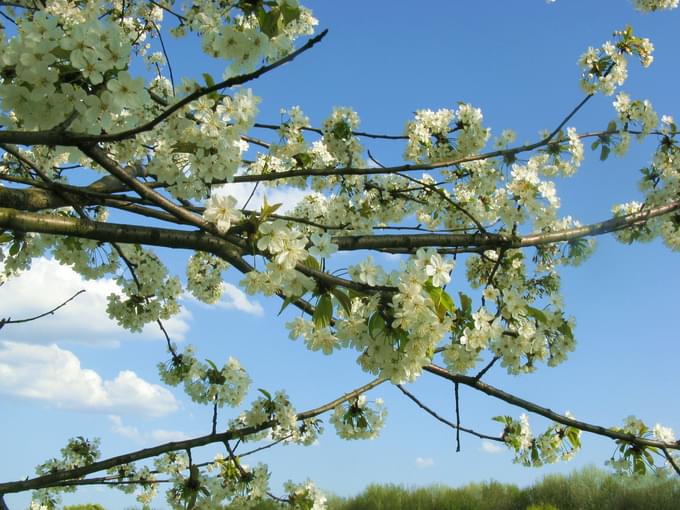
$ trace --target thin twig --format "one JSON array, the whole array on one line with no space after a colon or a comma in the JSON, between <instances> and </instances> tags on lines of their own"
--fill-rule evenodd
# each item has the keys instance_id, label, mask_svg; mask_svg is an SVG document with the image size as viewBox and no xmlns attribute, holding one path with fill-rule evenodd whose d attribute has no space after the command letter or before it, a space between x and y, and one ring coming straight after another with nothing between
<instances>
[{"instance_id":1,"label":"thin twig","mask_svg":"<svg viewBox=\"0 0 680 510\"><path fill-rule=\"evenodd\" d=\"M501 438L494 436L489 436L455 424L447 419L442 417L430 408L424 404L416 397L402 386L398 384L396 387L401 390L404 394L421 408L436 419L441 422L454 429L462 431L482 439L486 439L499 442L504 442Z\"/></svg>"},{"instance_id":2,"label":"thin twig","mask_svg":"<svg viewBox=\"0 0 680 510\"><path fill-rule=\"evenodd\" d=\"M165 57L170 77L171 84L173 96L176 96L175 87L175 83L173 71L170 59L167 51L165 46L161 31L155 22L156 21L150 20L157 33L161 46L162 51Z\"/></svg>"},{"instance_id":3,"label":"thin twig","mask_svg":"<svg viewBox=\"0 0 680 510\"><path fill-rule=\"evenodd\" d=\"M671 454L666 447L662 447L664 448L661 448L667 460L677 474L680 475L680 468Z\"/></svg>"},{"instance_id":4,"label":"thin twig","mask_svg":"<svg viewBox=\"0 0 680 510\"><path fill-rule=\"evenodd\" d=\"M180 14L175 12L169 8L154 0L150 0L148 1L154 5L155 5L164 10L178 19L180 25L184 25L187 20L187 18Z\"/></svg>"},{"instance_id":5,"label":"thin twig","mask_svg":"<svg viewBox=\"0 0 680 510\"><path fill-rule=\"evenodd\" d=\"M289 434L273 442L268 444L243 453L239 454L239 457L242 458L259 452L268 449L281 443L292 437L292 434Z\"/></svg>"},{"instance_id":6,"label":"thin twig","mask_svg":"<svg viewBox=\"0 0 680 510\"><path fill-rule=\"evenodd\" d=\"M212 426L212 433L213 435L217 433L217 426L218 410L218 406L217 402L215 402L213 407Z\"/></svg>"},{"instance_id":7,"label":"thin twig","mask_svg":"<svg viewBox=\"0 0 680 510\"><path fill-rule=\"evenodd\" d=\"M456 425L456 452L461 452L460 437L460 416L459 393L459 382L454 382L454 393L455 403Z\"/></svg>"},{"instance_id":8,"label":"thin twig","mask_svg":"<svg viewBox=\"0 0 680 510\"><path fill-rule=\"evenodd\" d=\"M16 324L25 323L40 319L46 316L55 314L54 313L58 310L65 306L81 294L86 292L86 290L82 289L66 300L54 308L48 311L33 317L28 318L24 319L12 320L11 318L7 319L0 319L0 329L7 324Z\"/></svg>"},{"instance_id":9,"label":"thin twig","mask_svg":"<svg viewBox=\"0 0 680 510\"><path fill-rule=\"evenodd\" d=\"M500 358L499 356L494 356L490 362L473 377L477 380L480 380L494 365Z\"/></svg>"}]
</instances>

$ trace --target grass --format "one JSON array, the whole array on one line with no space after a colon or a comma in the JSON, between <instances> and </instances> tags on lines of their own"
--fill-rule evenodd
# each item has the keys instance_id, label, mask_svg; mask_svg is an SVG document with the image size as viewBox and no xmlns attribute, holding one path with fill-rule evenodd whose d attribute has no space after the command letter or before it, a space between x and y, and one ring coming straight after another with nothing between
<instances>
[{"instance_id":1,"label":"grass","mask_svg":"<svg viewBox=\"0 0 680 510\"><path fill-rule=\"evenodd\" d=\"M330 498L329 510L603 510L677 510L680 506L680 477L649 476L632 478L615 476L591 467L566 475L550 475L526 488L520 488L514 485L496 482L474 483L458 488L435 486L423 488L409 488L393 485L370 485L361 494L350 498Z\"/></svg>"}]
</instances>

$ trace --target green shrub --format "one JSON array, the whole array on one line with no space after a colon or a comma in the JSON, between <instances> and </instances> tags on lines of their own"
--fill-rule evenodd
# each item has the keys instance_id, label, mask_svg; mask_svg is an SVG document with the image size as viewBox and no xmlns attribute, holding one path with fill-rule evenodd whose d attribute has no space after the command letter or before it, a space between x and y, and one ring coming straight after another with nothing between
<instances>
[{"instance_id":1,"label":"green shrub","mask_svg":"<svg viewBox=\"0 0 680 510\"><path fill-rule=\"evenodd\" d=\"M459 488L452 488L440 485L424 488L408 488L397 485L370 485L360 494L351 498L330 497L328 510L603 510L677 510L680 506L680 478L648 475L641 477L618 477L593 467L589 467L567 475L548 475L531 486L523 489L513 485L496 482L473 483Z\"/></svg>"}]
</instances>

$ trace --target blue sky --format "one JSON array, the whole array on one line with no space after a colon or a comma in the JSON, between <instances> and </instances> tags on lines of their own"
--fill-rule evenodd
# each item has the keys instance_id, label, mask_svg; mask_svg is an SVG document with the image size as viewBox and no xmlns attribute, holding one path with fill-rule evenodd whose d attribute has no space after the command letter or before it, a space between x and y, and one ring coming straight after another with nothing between
<instances>
[{"instance_id":1,"label":"blue sky","mask_svg":"<svg viewBox=\"0 0 680 510\"><path fill-rule=\"evenodd\" d=\"M632 98L649 98L658 112L680 117L677 89L680 73L677 33L680 11L641 16L625 0L517 1L407 3L382 1L306 2L329 33L324 42L291 63L250 85L262 99L259 121L277 122L280 108L299 105L317 126L335 106L353 106L361 117L363 130L398 134L416 109L454 107L461 100L482 108L486 124L497 134L506 127L516 130L519 142L535 140L539 130L554 127L581 98L576 60L589 45L598 46L627 23L656 44L655 62L646 70L631 62L629 79L623 88ZM0 480L19 479L32 474L34 465L55 455L72 435L101 436L103 456L127 452L160 440L209 433L210 412L189 402L179 391L161 389L154 365L165 358L164 345L155 329L136 336L123 332L107 319L102 308L111 283L84 284L64 269L42 260L35 272L0 289L2 316L22 317L50 308L86 284L89 293L55 316L25 327L7 326L0 331L0 341L11 341L11 363L25 368L23 380L0 382L0 459ZM598 239L597 253L580 267L563 270L563 289L567 312L577 318L577 349L563 366L516 379L495 368L486 381L557 411L569 410L582 420L616 426L630 414L680 430L680 410L676 401L680 347L677 307L680 291L677 256L658 243L624 246L607 237ZM370 442L344 442L335 437L331 426L314 447L276 447L254 460L269 463L275 492L284 480L312 478L323 488L344 495L358 492L369 483L451 484L492 479L524 485L547 473L564 472L586 464L602 465L615 449L611 441L584 435L584 449L572 462L533 469L513 465L508 451L498 451L464 435L461 453L455 453L455 433L419 411L394 388L382 385L370 395L384 398L390 412L381 438ZM313 407L369 380L354 363L355 353L344 352L332 357L307 352L302 343L289 341L283 323L294 315L291 310L278 317L278 300L246 297L231 288L221 307L211 308L186 300L184 314L169 324L178 342L196 344L199 356L218 361L235 355L251 373L255 388L286 389L299 410ZM638 169L646 164L655 146L634 144L628 157L600 163L596 154L587 151L585 164L573 179L558 184L564 212L587 222L608 218L612 204L637 199ZM461 388L461 423L490 434L500 434L500 425L489 419L498 414L520 415L521 411ZM426 374L409 388L443 415L453 417L452 387ZM205 69L219 76L222 64L198 58L186 46L169 41L175 76L199 77ZM602 129L613 116L612 97L598 96L570 124L581 130ZM114 508L134 503L110 490L90 490L65 501L99 501ZM368 147L384 163L399 162L403 146L377 143ZM181 255L165 251L169 265L183 274ZM49 401L31 397L29 391L39 386L54 397ZM25 496L10 497L7 504L25 504ZM123 397L130 385L138 389L134 399ZM240 276L227 272L227 281L236 286ZM198 454L210 459L216 450L205 448ZM385 256L378 261L389 267L397 261ZM546 424L534 417L536 431Z\"/></svg>"}]
</instances>

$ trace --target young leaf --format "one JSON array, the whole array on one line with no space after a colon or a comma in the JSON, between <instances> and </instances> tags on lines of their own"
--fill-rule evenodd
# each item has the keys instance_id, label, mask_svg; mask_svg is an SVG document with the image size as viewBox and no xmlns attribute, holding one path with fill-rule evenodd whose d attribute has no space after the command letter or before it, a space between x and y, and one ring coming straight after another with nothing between
<instances>
[{"instance_id":1,"label":"young leaf","mask_svg":"<svg viewBox=\"0 0 680 510\"><path fill-rule=\"evenodd\" d=\"M545 323L547 322L547 318L543 311L540 310L536 308L529 306L527 306L527 314L531 317L535 319L538 323Z\"/></svg>"},{"instance_id":2,"label":"young leaf","mask_svg":"<svg viewBox=\"0 0 680 510\"><path fill-rule=\"evenodd\" d=\"M610 153L610 149L608 145L602 145L600 156L600 161L605 161Z\"/></svg>"},{"instance_id":3,"label":"young leaf","mask_svg":"<svg viewBox=\"0 0 680 510\"><path fill-rule=\"evenodd\" d=\"M300 298L305 294L298 296L286 296L277 315L278 316L280 316L283 311L287 308L287 306L294 302L298 299Z\"/></svg>"},{"instance_id":4,"label":"young leaf","mask_svg":"<svg viewBox=\"0 0 680 510\"><path fill-rule=\"evenodd\" d=\"M319 263L316 258L310 255L303 262L304 265L308 267L317 271L320 271L321 267Z\"/></svg>"},{"instance_id":5,"label":"young leaf","mask_svg":"<svg viewBox=\"0 0 680 510\"><path fill-rule=\"evenodd\" d=\"M470 297L465 294L461 292L459 292L459 296L461 303L461 310L463 311L464 315L468 315L471 313L472 305L472 301Z\"/></svg>"},{"instance_id":6,"label":"young leaf","mask_svg":"<svg viewBox=\"0 0 680 510\"><path fill-rule=\"evenodd\" d=\"M283 21L284 25L287 25L293 21L298 20L301 14L301 10L298 6L294 6L286 3L283 3L280 7Z\"/></svg>"},{"instance_id":7,"label":"young leaf","mask_svg":"<svg viewBox=\"0 0 680 510\"><path fill-rule=\"evenodd\" d=\"M331 324L333 308L331 297L329 294L323 294L319 299L315 311L313 315L313 321L316 326L320 328L323 328Z\"/></svg>"},{"instance_id":8,"label":"young leaf","mask_svg":"<svg viewBox=\"0 0 680 510\"><path fill-rule=\"evenodd\" d=\"M432 287L427 289L429 295L434 305L435 311L440 320L443 319L446 313L455 313L455 305L451 297L444 289L437 287Z\"/></svg>"},{"instance_id":9,"label":"young leaf","mask_svg":"<svg viewBox=\"0 0 680 510\"><path fill-rule=\"evenodd\" d=\"M332 295L337 299L339 303L347 314L350 315L351 313L351 301L348 295L341 290L337 288L333 288L331 291Z\"/></svg>"},{"instance_id":10,"label":"young leaf","mask_svg":"<svg viewBox=\"0 0 680 510\"><path fill-rule=\"evenodd\" d=\"M376 312L369 317L368 326L369 330L369 334L371 338L376 339L377 335L383 333L385 329L385 322L380 313Z\"/></svg>"}]
</instances>

